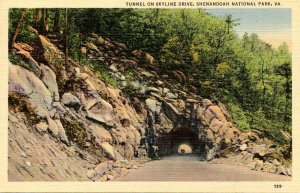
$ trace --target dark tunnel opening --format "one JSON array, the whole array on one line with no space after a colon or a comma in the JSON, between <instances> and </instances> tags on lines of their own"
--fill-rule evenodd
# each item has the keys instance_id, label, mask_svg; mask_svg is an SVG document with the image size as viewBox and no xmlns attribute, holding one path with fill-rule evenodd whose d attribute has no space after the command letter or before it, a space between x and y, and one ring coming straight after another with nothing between
<instances>
[{"instance_id":1,"label":"dark tunnel opening","mask_svg":"<svg viewBox=\"0 0 300 193\"><path fill-rule=\"evenodd\" d=\"M199 144L199 137L198 133L188 128L180 128L158 139L157 144L159 153L159 156L164 156L174 154L184 154L199 153Z\"/></svg>"}]
</instances>

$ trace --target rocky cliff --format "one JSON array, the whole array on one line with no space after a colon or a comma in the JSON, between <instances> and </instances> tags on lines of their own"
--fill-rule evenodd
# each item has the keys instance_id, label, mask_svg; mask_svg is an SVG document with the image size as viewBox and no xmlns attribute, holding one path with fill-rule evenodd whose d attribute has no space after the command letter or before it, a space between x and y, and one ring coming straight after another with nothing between
<instances>
[{"instance_id":1,"label":"rocky cliff","mask_svg":"<svg viewBox=\"0 0 300 193\"><path fill-rule=\"evenodd\" d=\"M8 159L9 167L8 175L10 180L14 181L35 180L112 180L121 175L125 175L128 169L136 169L146 161L167 155L177 153L179 144L189 143L195 153L199 154L199 160L211 160L216 157L238 156L246 164L253 169L287 175L291 175L291 169L283 164L287 162L282 158L285 150L264 137L258 130L243 132L236 128L233 120L225 105L217 100L203 99L190 88L184 85L186 77L181 71L164 72L158 71L159 65L151 55L140 50L130 51L125 45L100 36L96 34L91 34L87 41L82 44L81 49L83 57L77 63L69 58L66 66L64 53L54 44L56 36L52 34L45 37L32 30L36 37L36 42L16 43L11 53L19 58L12 60L9 69L9 155ZM93 66L85 65L89 63L96 62L106 74L100 72ZM114 81L115 85L110 85L105 76Z\"/></svg>"}]
</instances>

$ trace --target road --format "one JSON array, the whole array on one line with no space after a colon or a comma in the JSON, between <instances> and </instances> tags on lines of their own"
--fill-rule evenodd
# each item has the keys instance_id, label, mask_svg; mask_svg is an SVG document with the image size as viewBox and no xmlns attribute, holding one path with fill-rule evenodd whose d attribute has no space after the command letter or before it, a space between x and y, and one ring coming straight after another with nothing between
<instances>
[{"instance_id":1,"label":"road","mask_svg":"<svg viewBox=\"0 0 300 193\"><path fill-rule=\"evenodd\" d=\"M291 177L279 175L257 171L253 171L245 166L238 166L230 164L215 164L207 162L200 162L198 157L195 155L186 155L182 156L175 155L171 156L165 157L161 160L155 160L144 164L144 166L134 170L130 170L130 172L125 176L116 179L116 181L288 181L292 179Z\"/></svg>"}]
</instances>

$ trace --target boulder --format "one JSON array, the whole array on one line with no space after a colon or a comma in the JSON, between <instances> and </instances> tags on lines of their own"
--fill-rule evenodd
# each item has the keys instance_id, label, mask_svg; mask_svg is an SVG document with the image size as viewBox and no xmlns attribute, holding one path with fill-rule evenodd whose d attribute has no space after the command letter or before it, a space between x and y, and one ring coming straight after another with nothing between
<instances>
[{"instance_id":1,"label":"boulder","mask_svg":"<svg viewBox=\"0 0 300 193\"><path fill-rule=\"evenodd\" d=\"M35 128L38 130L36 131L42 132L46 132L47 131L49 127L47 123L43 122L41 122L37 124L36 123Z\"/></svg>"},{"instance_id":2,"label":"boulder","mask_svg":"<svg viewBox=\"0 0 300 193\"><path fill-rule=\"evenodd\" d=\"M160 92L158 88L154 87L146 87L146 92L152 92L159 93Z\"/></svg>"},{"instance_id":3,"label":"boulder","mask_svg":"<svg viewBox=\"0 0 300 193\"><path fill-rule=\"evenodd\" d=\"M18 50L16 53L16 54L21 55L23 59L29 66L30 71L31 71L38 77L40 77L41 73L41 69L39 65L32 57L29 51L32 51L33 48L32 47L28 45L26 46L25 44L21 43L15 43L14 46L14 48Z\"/></svg>"},{"instance_id":4,"label":"boulder","mask_svg":"<svg viewBox=\"0 0 300 193\"><path fill-rule=\"evenodd\" d=\"M267 146L264 144L260 145L257 145L253 147L252 152L252 153L260 156L261 157L265 156L267 153Z\"/></svg>"},{"instance_id":5,"label":"boulder","mask_svg":"<svg viewBox=\"0 0 300 193\"><path fill-rule=\"evenodd\" d=\"M219 130L223 125L224 127L224 123L215 118L211 121L211 122L209 126L210 129L216 133L220 131Z\"/></svg>"},{"instance_id":6,"label":"boulder","mask_svg":"<svg viewBox=\"0 0 300 193\"><path fill-rule=\"evenodd\" d=\"M129 143L128 142L126 143L125 144L124 150L125 149L124 153L125 155L124 154L125 158L128 158L126 159L131 160L134 156L134 150L133 146Z\"/></svg>"},{"instance_id":7,"label":"boulder","mask_svg":"<svg viewBox=\"0 0 300 193\"><path fill-rule=\"evenodd\" d=\"M207 132L207 138L212 141L215 141L214 135L212 130L208 129Z\"/></svg>"},{"instance_id":8,"label":"boulder","mask_svg":"<svg viewBox=\"0 0 300 193\"><path fill-rule=\"evenodd\" d=\"M169 92L166 94L166 96L167 98L172 99L177 99L178 97L179 96L173 93Z\"/></svg>"},{"instance_id":9,"label":"boulder","mask_svg":"<svg viewBox=\"0 0 300 193\"><path fill-rule=\"evenodd\" d=\"M208 99L203 99L202 102L204 106L204 107L208 107L212 105L212 102Z\"/></svg>"},{"instance_id":10,"label":"boulder","mask_svg":"<svg viewBox=\"0 0 300 193\"><path fill-rule=\"evenodd\" d=\"M64 93L61 100L61 103L65 105L66 106L71 107L77 110L80 108L81 104L80 100L77 97L70 93Z\"/></svg>"},{"instance_id":11,"label":"boulder","mask_svg":"<svg viewBox=\"0 0 300 193\"><path fill-rule=\"evenodd\" d=\"M87 113L86 117L98 123L103 124L109 127L113 127L116 125L113 123L113 119L111 114L102 114L104 115L94 113L90 111L87 111Z\"/></svg>"},{"instance_id":12,"label":"boulder","mask_svg":"<svg viewBox=\"0 0 300 193\"><path fill-rule=\"evenodd\" d=\"M242 151L245 151L247 148L247 144L243 144L238 148Z\"/></svg>"},{"instance_id":13,"label":"boulder","mask_svg":"<svg viewBox=\"0 0 300 193\"><path fill-rule=\"evenodd\" d=\"M48 110L49 112L52 108L51 104L52 102L52 97L51 92L47 89L45 85L34 73L29 71L25 69L20 66L14 65L10 65L9 68L9 91L11 92L15 92L21 94L22 94L28 97L29 101L36 112L39 116L45 117L49 116Z\"/></svg>"},{"instance_id":14,"label":"boulder","mask_svg":"<svg viewBox=\"0 0 300 193\"><path fill-rule=\"evenodd\" d=\"M272 173L276 173L277 169L276 166L275 166L271 163L270 162L266 162L265 164L264 162L263 171L265 172Z\"/></svg>"},{"instance_id":15,"label":"boulder","mask_svg":"<svg viewBox=\"0 0 300 193\"><path fill-rule=\"evenodd\" d=\"M232 121L232 118L225 105L219 101L217 102L219 103L217 103L222 112L225 116L227 120Z\"/></svg>"},{"instance_id":16,"label":"boulder","mask_svg":"<svg viewBox=\"0 0 300 193\"><path fill-rule=\"evenodd\" d=\"M100 126L94 125L90 125L89 128L90 129L92 134L95 138L95 140L99 145L102 142L107 142L112 143L112 137L109 131L108 131L102 127Z\"/></svg>"},{"instance_id":17,"label":"boulder","mask_svg":"<svg viewBox=\"0 0 300 193\"><path fill-rule=\"evenodd\" d=\"M100 52L96 45L94 45L94 44L89 42L89 44L88 42L85 46L90 50L97 51L95 52Z\"/></svg>"},{"instance_id":18,"label":"boulder","mask_svg":"<svg viewBox=\"0 0 300 193\"><path fill-rule=\"evenodd\" d=\"M170 120L168 119L164 113L161 113L160 116L160 122L165 132L168 133L174 128L174 123Z\"/></svg>"},{"instance_id":19,"label":"boulder","mask_svg":"<svg viewBox=\"0 0 300 193\"><path fill-rule=\"evenodd\" d=\"M262 160L256 160L256 164L257 162L255 170L259 171L263 169L263 166L264 164Z\"/></svg>"},{"instance_id":20,"label":"boulder","mask_svg":"<svg viewBox=\"0 0 300 193\"><path fill-rule=\"evenodd\" d=\"M152 98L147 98L145 102L149 109L153 112L157 111L156 110L157 100Z\"/></svg>"},{"instance_id":21,"label":"boulder","mask_svg":"<svg viewBox=\"0 0 300 193\"><path fill-rule=\"evenodd\" d=\"M162 107L164 112L169 119L173 122L178 121L178 117L181 115L177 109L178 108L175 108L172 104L165 101L162 102Z\"/></svg>"},{"instance_id":22,"label":"boulder","mask_svg":"<svg viewBox=\"0 0 300 193\"><path fill-rule=\"evenodd\" d=\"M213 113L208 109L206 109L204 113L202 115L201 120L204 125L210 125L211 121L215 118Z\"/></svg>"},{"instance_id":23,"label":"boulder","mask_svg":"<svg viewBox=\"0 0 300 193\"><path fill-rule=\"evenodd\" d=\"M37 50L41 53L38 53L43 57L42 59L46 61L49 66L59 78L62 81L66 80L67 78L65 67L65 57L63 52L61 51L45 37L41 35L39 35L38 38L41 49Z\"/></svg>"},{"instance_id":24,"label":"boulder","mask_svg":"<svg viewBox=\"0 0 300 193\"><path fill-rule=\"evenodd\" d=\"M60 99L58 91L58 86L56 80L56 76L54 72L47 66L43 64L41 64L41 79L44 83L48 89L51 93L53 101L57 102Z\"/></svg>"},{"instance_id":25,"label":"boulder","mask_svg":"<svg viewBox=\"0 0 300 193\"><path fill-rule=\"evenodd\" d=\"M65 109L60 102L53 102L52 106L57 110L57 112L61 113L65 113L67 111Z\"/></svg>"},{"instance_id":26,"label":"boulder","mask_svg":"<svg viewBox=\"0 0 300 193\"><path fill-rule=\"evenodd\" d=\"M67 145L69 145L69 142L67 136L65 132L65 130L60 120L56 119L58 120L55 120L55 122L58 128L58 136L61 141Z\"/></svg>"},{"instance_id":27,"label":"boulder","mask_svg":"<svg viewBox=\"0 0 300 193\"><path fill-rule=\"evenodd\" d=\"M47 120L49 126L49 130L51 134L55 137L58 137L59 131L59 129L56 122L52 119L49 117Z\"/></svg>"},{"instance_id":28,"label":"boulder","mask_svg":"<svg viewBox=\"0 0 300 193\"><path fill-rule=\"evenodd\" d=\"M288 175L284 166L278 166L277 169L276 173L280 175Z\"/></svg>"},{"instance_id":29,"label":"boulder","mask_svg":"<svg viewBox=\"0 0 300 193\"><path fill-rule=\"evenodd\" d=\"M211 106L207 109L211 111L215 118L216 118L222 122L225 123L227 123L227 121L224 115L219 107L214 105L215 106Z\"/></svg>"},{"instance_id":30,"label":"boulder","mask_svg":"<svg viewBox=\"0 0 300 193\"><path fill-rule=\"evenodd\" d=\"M114 147L107 142L102 142L101 144L100 142L100 146L109 157L110 158L114 160L124 160L124 159L114 148Z\"/></svg>"}]
</instances>

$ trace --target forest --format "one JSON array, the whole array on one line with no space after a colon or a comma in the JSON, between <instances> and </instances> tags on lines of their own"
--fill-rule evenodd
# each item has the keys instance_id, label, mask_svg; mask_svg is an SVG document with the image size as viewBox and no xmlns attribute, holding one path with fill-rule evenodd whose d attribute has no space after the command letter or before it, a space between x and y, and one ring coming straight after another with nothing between
<instances>
[{"instance_id":1,"label":"forest","mask_svg":"<svg viewBox=\"0 0 300 193\"><path fill-rule=\"evenodd\" d=\"M209 14L203 9L76 9L47 9L10 9L9 16L9 47L11 48L15 42L25 42L34 44L35 40L32 34L28 32L28 28L34 28L44 35L57 34L60 39L61 49L68 57L85 65L100 65L97 62L85 59L80 49L82 42L88 41L88 34L95 33L127 45L130 51L139 49L149 53L156 59L159 67L156 71L166 72L176 70L182 71L186 78L179 83L185 88L204 98L213 100L217 99L221 101L228 107L237 127L245 131L252 129L256 129L263 132L268 138L279 143L285 143L284 134L292 132L292 65L290 48L284 43L276 49L269 44L261 40L257 34L250 34L246 33L240 38L234 30L239 21L228 15L221 18ZM11 51L8 56L13 63L19 58Z\"/></svg>"}]
</instances>

